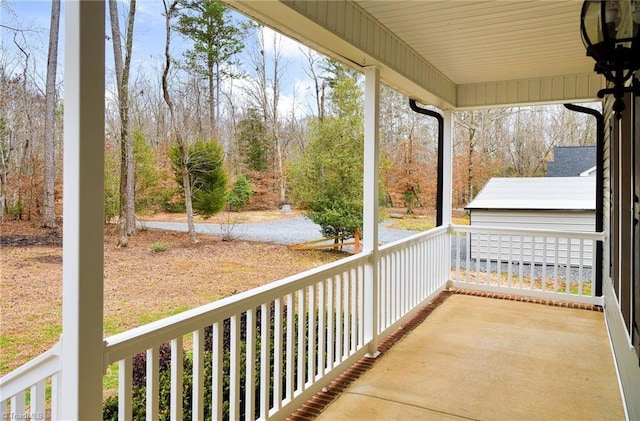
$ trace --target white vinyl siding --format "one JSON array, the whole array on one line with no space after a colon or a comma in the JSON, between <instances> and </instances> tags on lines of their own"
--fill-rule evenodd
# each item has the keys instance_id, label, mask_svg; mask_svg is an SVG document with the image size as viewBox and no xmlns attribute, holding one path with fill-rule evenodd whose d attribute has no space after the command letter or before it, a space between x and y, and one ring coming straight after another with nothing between
<instances>
[{"instance_id":1,"label":"white vinyl siding","mask_svg":"<svg viewBox=\"0 0 640 421\"><path fill-rule=\"evenodd\" d=\"M581 101L592 96L603 86L603 80L601 76L594 73L582 73L557 77L551 77L480 83L476 83L459 85L457 89L457 109L472 109L476 107L488 107L509 104L542 103L552 101L557 101L557 98L565 98L565 102Z\"/></svg>"},{"instance_id":2,"label":"white vinyl siding","mask_svg":"<svg viewBox=\"0 0 640 421\"><path fill-rule=\"evenodd\" d=\"M595 211L581 211L511 210L492 210L472 209L471 214L471 226L549 230L591 232L595 232ZM523 262L530 263L542 264L546 257L548 262L558 254L560 264L567 264L567 258L569 251L569 245L567 239L560 238L556 241L545 241L540 236L534 239L530 236L492 237L472 235L471 240L471 258L497 260L501 257L512 255L514 259L519 260L521 256ZM581 255L585 266L592 266L593 258L593 244L587 241L581 250L579 242L575 242L570 245L571 265L579 265Z\"/></svg>"},{"instance_id":3,"label":"white vinyl siding","mask_svg":"<svg viewBox=\"0 0 640 421\"><path fill-rule=\"evenodd\" d=\"M505 228L530 229L556 230L569 231L584 231L591 232L595 231L595 210L573 211L537 210L493 210L473 209L471 212L471 225L476 226L497 226Z\"/></svg>"}]
</instances>

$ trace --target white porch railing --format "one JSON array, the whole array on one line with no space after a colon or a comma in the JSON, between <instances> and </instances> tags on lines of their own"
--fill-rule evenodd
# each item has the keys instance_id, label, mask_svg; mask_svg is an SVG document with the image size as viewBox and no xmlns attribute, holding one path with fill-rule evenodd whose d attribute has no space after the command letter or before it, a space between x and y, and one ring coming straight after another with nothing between
<instances>
[{"instance_id":1,"label":"white porch railing","mask_svg":"<svg viewBox=\"0 0 640 421\"><path fill-rule=\"evenodd\" d=\"M52 348L0 379L0 420L27 419L44 419L49 412L52 419L57 419L57 412L59 408L58 401L60 390L60 361L61 343L57 342ZM48 386L51 391L49 403L47 403L46 392Z\"/></svg>"},{"instance_id":2,"label":"white porch railing","mask_svg":"<svg viewBox=\"0 0 640 421\"><path fill-rule=\"evenodd\" d=\"M464 288L516 293L585 302L596 302L589 266L582 255L587 244L594 245L603 235L595 233L564 233L528 230L508 230L462 226L437 228L382 247L376 252L363 253L107 338L104 350L105 365L118 364L117 416L119 420L129 420L144 413L147 419L156 420L162 415L174 419L241 419L283 419L369 351L369 344L383 340L447 285ZM52 419L57 419L60 369L60 343L53 348L0 380L0 412L19 415L31 412L51 413ZM377 260L378 283L370 283L364 276ZM378 294L367 294L366 285L375 285ZM365 304L366 297L379 297L374 305ZM49 384L53 395L47 400L44 391ZM371 321L377 322L371 334L366 333ZM543 259L538 263L525 257L534 255ZM140 378L139 364L145 365L144 378ZM533 254L525 252L528 243Z\"/></svg>"},{"instance_id":3,"label":"white porch railing","mask_svg":"<svg viewBox=\"0 0 640 421\"><path fill-rule=\"evenodd\" d=\"M602 298L595 295L595 270L592 266L596 243L604 239L604 233L586 232L566 232L526 229L509 229L492 227L451 226L452 238L452 287L516 294L584 303L602 305Z\"/></svg>"},{"instance_id":4,"label":"white porch railing","mask_svg":"<svg viewBox=\"0 0 640 421\"><path fill-rule=\"evenodd\" d=\"M365 323L373 315L365 314L365 266L371 262L372 256L371 252L358 255L138 328L107 339L106 363L119 363L119 420L131 419L133 397L131 385L132 356L145 351L147 357L146 402L146 414L154 420L163 409L171 412L172 419L180 419L187 409L192 419L201 419L210 413L213 419L238 418L283 419L367 352L367 346L372 339L365 337ZM447 241L447 229L441 229L384 247L380 251L380 299L377 306L379 324L376 333L387 332L405 316L446 285L449 265L429 265L442 257L443 244ZM169 407L160 404L158 346L171 341L171 390ZM184 352L190 353L192 363L191 408L183 408L173 397L182 395L185 390L182 364L175 364ZM211 327L213 337L210 347L204 348L205 329ZM212 358L212 374L208 373L207 358ZM205 386L204 378L210 379L211 388ZM414 272L424 269L422 276ZM427 270L428 266L439 270Z\"/></svg>"},{"instance_id":5,"label":"white porch railing","mask_svg":"<svg viewBox=\"0 0 640 421\"><path fill-rule=\"evenodd\" d=\"M447 287L450 269L450 259L448 231L446 227L440 227L381 247L379 251L379 280L378 333L382 338L390 334L434 296Z\"/></svg>"},{"instance_id":6,"label":"white porch railing","mask_svg":"<svg viewBox=\"0 0 640 421\"><path fill-rule=\"evenodd\" d=\"M248 418L281 418L292 411L327 383L323 379L335 377L366 352L362 326L363 268L372 255L368 253L356 255L273 283L107 338L106 364L119 363L119 420L131 420L133 393L131 385L132 356L145 351L147 369L145 399L147 419L156 420L161 412L170 411L171 419L182 419L185 410L191 412L188 418L238 419L249 413ZM159 346L167 342L171 342L170 386L170 405L161 402L159 386ZM190 354L192 384L185 391L183 353ZM191 393L191 407L183 408L183 392ZM205 349L205 330L211 330L211 341Z\"/></svg>"}]
</instances>

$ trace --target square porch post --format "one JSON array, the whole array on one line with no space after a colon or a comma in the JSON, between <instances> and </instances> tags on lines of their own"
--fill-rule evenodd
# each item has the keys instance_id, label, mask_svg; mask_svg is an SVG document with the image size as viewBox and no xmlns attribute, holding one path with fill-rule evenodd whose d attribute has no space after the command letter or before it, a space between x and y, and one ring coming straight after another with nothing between
<instances>
[{"instance_id":1,"label":"square porch post","mask_svg":"<svg viewBox=\"0 0 640 421\"><path fill-rule=\"evenodd\" d=\"M441 164L443 168L442 176L443 180L441 188L443 189L442 196L442 222L443 226L450 226L452 223L452 201L453 185L452 181L453 173L453 112L450 110L443 110L443 121L444 125L443 129L443 151ZM439 281L446 282L446 288L450 290L451 282L451 269L450 254L448 251L445 255L445 261L439 263L442 267ZM444 250L451 251L451 235L446 235L444 241Z\"/></svg>"},{"instance_id":2,"label":"square porch post","mask_svg":"<svg viewBox=\"0 0 640 421\"><path fill-rule=\"evenodd\" d=\"M364 289L365 309L364 333L365 341L369 343L368 357L376 357L378 353L377 349L378 343L377 333L378 319L378 222L379 214L378 210L379 190L379 95L380 73L378 67L372 66L365 69L364 149L363 210L363 248L365 252L371 251L373 255L365 267Z\"/></svg>"},{"instance_id":3,"label":"square porch post","mask_svg":"<svg viewBox=\"0 0 640 421\"><path fill-rule=\"evenodd\" d=\"M63 322L61 388L59 402L59 418L65 420L93 420L102 418L102 379L104 367L103 322L103 237L104 223L103 208L104 151L105 49L104 45L105 5L104 0L65 1L64 154L63 266Z\"/></svg>"},{"instance_id":4,"label":"square porch post","mask_svg":"<svg viewBox=\"0 0 640 421\"><path fill-rule=\"evenodd\" d=\"M442 208L443 226L451 225L452 219L452 190L453 162L453 112L450 110L443 110L444 128L444 146L442 163L443 167L443 183L442 187L443 191L443 203Z\"/></svg>"}]
</instances>

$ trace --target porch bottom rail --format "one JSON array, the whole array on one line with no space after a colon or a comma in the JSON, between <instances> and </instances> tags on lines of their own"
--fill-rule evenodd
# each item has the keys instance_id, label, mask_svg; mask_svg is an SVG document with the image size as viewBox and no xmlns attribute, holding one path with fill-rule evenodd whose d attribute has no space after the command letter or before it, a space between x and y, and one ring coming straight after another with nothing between
<instances>
[{"instance_id":1,"label":"porch bottom rail","mask_svg":"<svg viewBox=\"0 0 640 421\"><path fill-rule=\"evenodd\" d=\"M592 232L554 231L530 229L513 229L493 227L479 227L452 225L450 229L452 250L451 277L453 287L523 295L598 305L603 305L602 297L596 296L595 271L594 267L596 243L604 240L604 233Z\"/></svg>"}]
</instances>

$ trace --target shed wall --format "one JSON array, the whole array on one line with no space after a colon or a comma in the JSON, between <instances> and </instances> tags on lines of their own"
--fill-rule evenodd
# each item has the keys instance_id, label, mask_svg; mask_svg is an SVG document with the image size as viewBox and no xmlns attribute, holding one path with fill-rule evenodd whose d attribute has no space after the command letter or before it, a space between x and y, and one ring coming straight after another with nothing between
<instances>
[{"instance_id":1,"label":"shed wall","mask_svg":"<svg viewBox=\"0 0 640 421\"><path fill-rule=\"evenodd\" d=\"M496 210L472 209L470 212L470 222L472 226L495 226L507 228L530 229L560 230L569 231L580 231L591 232L595 231L595 210L575 211L539 210L534 211L522 210Z\"/></svg>"},{"instance_id":2,"label":"shed wall","mask_svg":"<svg viewBox=\"0 0 640 421\"><path fill-rule=\"evenodd\" d=\"M515 236L505 237L479 235L475 234L471 238L471 246L470 255L472 259L478 258L482 259L499 260L500 256L511 255L515 259L522 257L523 262L541 264L554 258L558 254L560 264L567 265L569 253L571 257L571 265L579 265L581 255L584 266L592 266L593 258L593 244L588 242L584 246L582 253L578 242L569 244L567 239L560 238L555 241L545 241L540 237L536 238ZM494 210L472 209L470 217L471 226L510 228L591 232L595 232L595 211L546 211Z\"/></svg>"}]
</instances>

